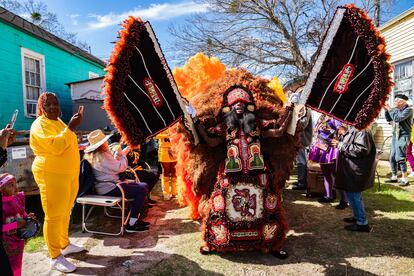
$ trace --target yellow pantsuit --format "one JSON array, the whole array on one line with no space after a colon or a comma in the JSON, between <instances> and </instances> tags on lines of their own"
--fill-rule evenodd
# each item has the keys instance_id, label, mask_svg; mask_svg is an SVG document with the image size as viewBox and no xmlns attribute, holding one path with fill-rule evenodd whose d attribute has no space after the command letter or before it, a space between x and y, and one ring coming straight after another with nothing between
<instances>
[{"instance_id":1,"label":"yellow pantsuit","mask_svg":"<svg viewBox=\"0 0 414 276\"><path fill-rule=\"evenodd\" d=\"M45 221L43 227L45 242L48 247L49 255L53 259L61 255L60 250L64 248L69 244L68 233L69 222L71 209L77 194L79 185L78 180L79 175L80 159L76 134L68 128L60 119L56 120L51 120L43 116L39 116L32 124L30 132L30 145L36 157L32 165L32 171L36 182L39 187L42 205L45 215Z\"/></svg>"},{"instance_id":2,"label":"yellow pantsuit","mask_svg":"<svg viewBox=\"0 0 414 276\"><path fill-rule=\"evenodd\" d=\"M159 139L158 158L162 166L163 172L161 180L162 188L164 197L167 198L170 196L177 196L176 182L177 182L175 169L176 161L175 157L171 150L171 145L169 139L170 135L168 129L155 136L155 138Z\"/></svg>"}]
</instances>

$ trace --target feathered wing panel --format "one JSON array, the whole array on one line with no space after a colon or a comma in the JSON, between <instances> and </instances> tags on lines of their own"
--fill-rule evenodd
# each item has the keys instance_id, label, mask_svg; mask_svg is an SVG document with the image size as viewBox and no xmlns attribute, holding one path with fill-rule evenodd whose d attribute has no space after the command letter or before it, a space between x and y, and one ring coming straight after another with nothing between
<instances>
[{"instance_id":1,"label":"feathered wing panel","mask_svg":"<svg viewBox=\"0 0 414 276\"><path fill-rule=\"evenodd\" d=\"M113 51L108 64L104 90L105 95L104 107L113 123L128 143L134 146L141 144L144 140L157 134L183 118L185 107L162 51L149 22L144 22L137 18L129 17L122 25L124 29L119 32L120 36Z\"/></svg>"},{"instance_id":2,"label":"feathered wing panel","mask_svg":"<svg viewBox=\"0 0 414 276\"><path fill-rule=\"evenodd\" d=\"M302 93L301 101L311 108L334 117L339 120L352 125L359 129L365 128L377 117L389 94L393 85L390 74L392 69L388 61L391 56L385 52L385 40L368 17L367 13L351 4L338 8L327 32L320 50L319 55Z\"/></svg>"}]
</instances>

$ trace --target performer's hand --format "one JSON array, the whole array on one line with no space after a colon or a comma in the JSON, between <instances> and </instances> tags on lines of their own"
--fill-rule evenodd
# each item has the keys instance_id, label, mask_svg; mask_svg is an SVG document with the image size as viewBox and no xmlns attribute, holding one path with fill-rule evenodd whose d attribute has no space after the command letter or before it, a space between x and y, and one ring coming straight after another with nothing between
<instances>
[{"instance_id":1,"label":"performer's hand","mask_svg":"<svg viewBox=\"0 0 414 276\"><path fill-rule=\"evenodd\" d=\"M333 147L337 147L337 146L339 142L338 140L334 139L332 139L330 143L331 146Z\"/></svg>"},{"instance_id":2,"label":"performer's hand","mask_svg":"<svg viewBox=\"0 0 414 276\"><path fill-rule=\"evenodd\" d=\"M384 107L385 110L389 111L391 108L388 104L385 104Z\"/></svg>"}]
</instances>

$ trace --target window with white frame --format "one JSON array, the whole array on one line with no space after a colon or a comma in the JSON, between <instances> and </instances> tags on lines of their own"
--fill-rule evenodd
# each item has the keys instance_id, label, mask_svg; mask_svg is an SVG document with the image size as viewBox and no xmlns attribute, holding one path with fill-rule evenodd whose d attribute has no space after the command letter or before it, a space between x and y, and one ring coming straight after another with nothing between
<instances>
[{"instance_id":1,"label":"window with white frame","mask_svg":"<svg viewBox=\"0 0 414 276\"><path fill-rule=\"evenodd\" d=\"M45 83L45 75L44 56L28 49L22 48L21 52L22 60L23 86L25 116L30 117L36 117L37 101L41 92L46 90Z\"/></svg>"},{"instance_id":2,"label":"window with white frame","mask_svg":"<svg viewBox=\"0 0 414 276\"><path fill-rule=\"evenodd\" d=\"M393 79L394 85L392 94L389 100L389 104L393 107L393 100L396 94L402 94L406 95L409 99L408 103L411 104L410 105L414 103L413 95L413 80L414 76L413 74L414 64L414 60L409 60L411 61L406 61L398 63L394 66ZM382 109L380 114L379 119L385 119L384 111Z\"/></svg>"},{"instance_id":3,"label":"window with white frame","mask_svg":"<svg viewBox=\"0 0 414 276\"><path fill-rule=\"evenodd\" d=\"M412 103L413 97L413 60L412 60L404 62L395 65L394 78L394 84L395 82L394 91L394 96L397 94L403 94L407 96L411 101Z\"/></svg>"}]
</instances>

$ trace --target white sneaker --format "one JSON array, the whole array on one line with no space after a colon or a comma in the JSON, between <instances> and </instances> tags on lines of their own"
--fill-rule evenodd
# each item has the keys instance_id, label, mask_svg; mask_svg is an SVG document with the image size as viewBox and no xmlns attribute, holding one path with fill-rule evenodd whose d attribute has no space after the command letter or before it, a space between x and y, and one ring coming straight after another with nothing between
<instances>
[{"instance_id":1,"label":"white sneaker","mask_svg":"<svg viewBox=\"0 0 414 276\"><path fill-rule=\"evenodd\" d=\"M414 171L413 171L407 176L410 177L414 177Z\"/></svg>"},{"instance_id":2,"label":"white sneaker","mask_svg":"<svg viewBox=\"0 0 414 276\"><path fill-rule=\"evenodd\" d=\"M65 256L69 255L70 254L77 253L81 252L85 250L83 247L80 247L70 243L67 247L61 250L61 253Z\"/></svg>"},{"instance_id":3,"label":"white sneaker","mask_svg":"<svg viewBox=\"0 0 414 276\"><path fill-rule=\"evenodd\" d=\"M52 270L56 270L65 273L70 273L76 270L77 268L74 264L70 263L62 254L55 259L51 259L50 264L51 264L51 268Z\"/></svg>"}]
</instances>

